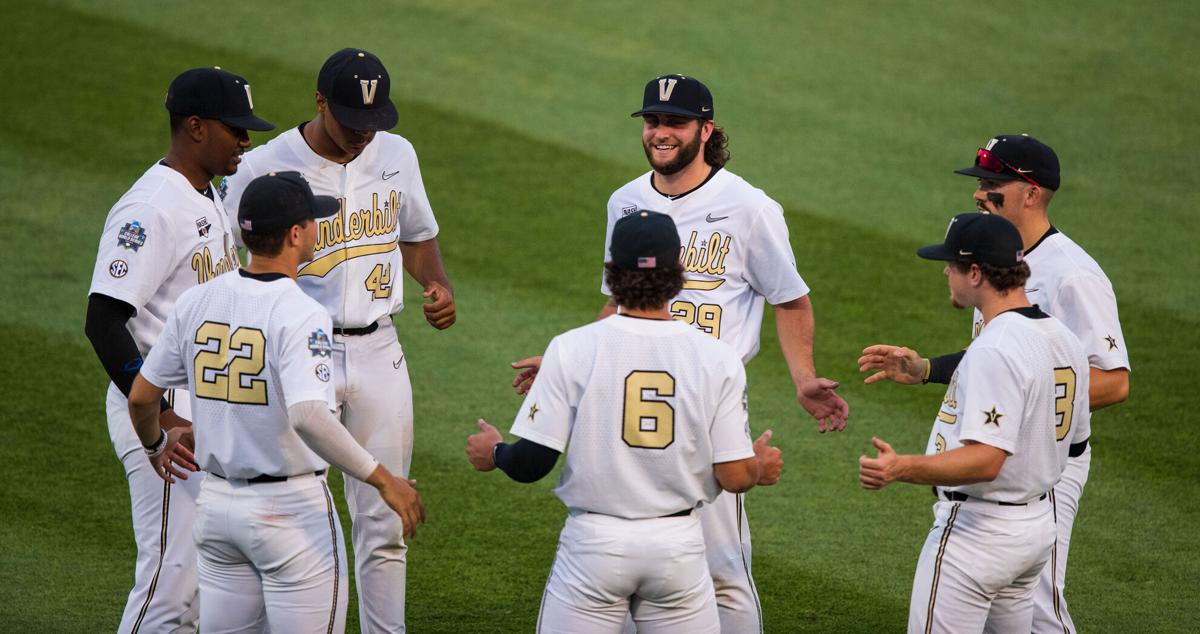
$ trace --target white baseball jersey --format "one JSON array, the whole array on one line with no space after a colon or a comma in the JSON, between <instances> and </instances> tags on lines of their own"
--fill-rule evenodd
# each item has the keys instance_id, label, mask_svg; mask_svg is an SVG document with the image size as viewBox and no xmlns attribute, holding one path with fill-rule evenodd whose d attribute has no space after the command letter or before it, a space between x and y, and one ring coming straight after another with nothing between
<instances>
[{"instance_id":1,"label":"white baseball jersey","mask_svg":"<svg viewBox=\"0 0 1200 634\"><path fill-rule=\"evenodd\" d=\"M181 292L240 267L227 214L221 200L198 192L182 174L160 162L150 167L116 203L108 214L100 241L89 294L98 293L120 300L134 307L137 312L127 325L142 355L149 353Z\"/></svg>"},{"instance_id":2,"label":"white baseball jersey","mask_svg":"<svg viewBox=\"0 0 1200 634\"><path fill-rule=\"evenodd\" d=\"M271 171L298 170L310 184L314 194L337 197L342 206L336 215L318 220L318 236L314 260L301 266L298 281L301 288L323 305L332 316L334 325L340 328L362 328L403 309L403 271L398 242L419 242L434 238L439 230L425 191L415 151L410 142L400 136L380 131L357 158L344 165L324 159L309 147L298 127L245 154L238 172L222 181L222 195L236 226L236 212L242 193L251 180Z\"/></svg>"},{"instance_id":3,"label":"white baseball jersey","mask_svg":"<svg viewBox=\"0 0 1200 634\"><path fill-rule=\"evenodd\" d=\"M687 278L684 288L669 307L676 318L728 343L741 355L743 363L749 362L758 351L764 300L774 306L807 295L809 289L797 271L782 207L762 191L725 169L718 169L697 189L673 198L661 194L653 187L651 171L619 189L609 198L604 260L611 261L609 246L614 225L623 216L638 210L650 210L668 214L678 227L681 243L680 257ZM602 281L601 292L610 294L606 283Z\"/></svg>"},{"instance_id":4,"label":"white baseball jersey","mask_svg":"<svg viewBox=\"0 0 1200 634\"><path fill-rule=\"evenodd\" d=\"M191 393L197 464L204 470L229 478L248 479L259 475L288 476L310 473L329 467L304 442L288 422L288 407L306 401L324 401L333 410L331 319L322 306L303 293L292 279L278 274L256 275L241 271L183 293L141 371L146 380L160 387L187 387Z\"/></svg>"},{"instance_id":5,"label":"white baseball jersey","mask_svg":"<svg viewBox=\"0 0 1200 634\"><path fill-rule=\"evenodd\" d=\"M968 348L950 382L929 438L927 454L956 449L969 440L1001 449L1009 454L997 478L991 482L944 488L994 502L1022 503L1045 494L1058 480L1066 463L1071 438L1090 436L1090 414L1088 404L1088 360L1078 339L1058 320L1034 308L1010 310L995 317Z\"/></svg>"},{"instance_id":6,"label":"white baseball jersey","mask_svg":"<svg viewBox=\"0 0 1200 634\"><path fill-rule=\"evenodd\" d=\"M555 494L571 509L633 519L661 517L712 501L720 491L712 464L753 457L747 419L744 368L733 349L678 322L635 318L619 315L556 336L546 350L538 377L516 416L511 433L560 452L570 449Z\"/></svg>"},{"instance_id":7,"label":"white baseball jersey","mask_svg":"<svg viewBox=\"0 0 1200 634\"><path fill-rule=\"evenodd\" d=\"M1053 229L1025 253L1025 261L1031 269L1031 274L1024 287L1030 302L1061 321L1079 338L1087 353L1090 367L1107 370L1130 367L1128 354L1125 349L1115 296L1111 283L1097 262L1076 243L1064 234ZM978 336L983 324L981 313L976 309L973 324L973 336Z\"/></svg>"}]
</instances>

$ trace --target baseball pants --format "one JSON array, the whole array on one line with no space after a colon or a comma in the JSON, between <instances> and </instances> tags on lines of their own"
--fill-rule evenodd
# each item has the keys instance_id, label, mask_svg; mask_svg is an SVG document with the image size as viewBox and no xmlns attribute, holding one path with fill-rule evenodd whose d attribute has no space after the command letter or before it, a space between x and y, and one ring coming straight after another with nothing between
<instances>
[{"instance_id":1,"label":"baseball pants","mask_svg":"<svg viewBox=\"0 0 1200 634\"><path fill-rule=\"evenodd\" d=\"M712 583L704 557L705 545L699 519L695 513L686 516L633 520L591 513L573 512L567 519L561 533L556 557L544 592L536 630L540 634L572 633L577 634L621 633L631 612L638 631L645 633L687 632L691 634L717 634L720 629Z\"/></svg>"},{"instance_id":2,"label":"baseball pants","mask_svg":"<svg viewBox=\"0 0 1200 634\"><path fill-rule=\"evenodd\" d=\"M711 504L702 506L698 510L706 546L706 557L715 592L722 634L760 634L763 630L760 602L751 572L751 539L744 504L744 495L722 492Z\"/></svg>"},{"instance_id":3,"label":"baseball pants","mask_svg":"<svg viewBox=\"0 0 1200 634\"><path fill-rule=\"evenodd\" d=\"M335 385L340 418L348 430L381 464L398 477L408 477L413 445L413 419L412 396L406 360L389 317L384 318L374 333L358 336L334 336ZM346 477L345 494L350 512L361 629L365 633L393 633L405 631L406 545L404 541L402 520L386 504L371 485Z\"/></svg>"},{"instance_id":4,"label":"baseball pants","mask_svg":"<svg viewBox=\"0 0 1200 634\"><path fill-rule=\"evenodd\" d=\"M190 473L188 480L177 479L175 485L167 484L157 476L132 426L126 397L111 383L105 400L110 439L123 466L129 489L134 539L137 549L133 586L129 593L118 629L119 634L191 633L196 631L198 614L197 557L191 534L196 502L205 473ZM167 393L178 415L190 420L190 401L187 391L173 390Z\"/></svg>"},{"instance_id":5,"label":"baseball pants","mask_svg":"<svg viewBox=\"0 0 1200 634\"><path fill-rule=\"evenodd\" d=\"M1032 624L1033 594L1043 568L1050 557L1056 533L1049 498L1019 506L1004 506L972 498L962 502L938 502L933 506L935 521L921 552L914 580L910 606L908 634L1023 633L1029 632Z\"/></svg>"},{"instance_id":6,"label":"baseball pants","mask_svg":"<svg viewBox=\"0 0 1200 634\"><path fill-rule=\"evenodd\" d=\"M344 632L348 599L348 579L345 548L337 515L324 475L307 474L279 482L255 483L209 475L204 484L197 504L194 538L199 557L200 626L204 634L228 634L244 632L312 633Z\"/></svg>"},{"instance_id":7,"label":"baseball pants","mask_svg":"<svg viewBox=\"0 0 1200 634\"><path fill-rule=\"evenodd\" d=\"M1033 633L1038 634L1073 634L1076 630L1068 610L1064 592L1068 553L1073 526L1082 492L1088 478L1092 452L1090 444L1080 456L1069 459L1060 480L1053 489L1050 497L1056 526L1057 538L1050 560L1043 570L1040 582L1034 596Z\"/></svg>"}]
</instances>

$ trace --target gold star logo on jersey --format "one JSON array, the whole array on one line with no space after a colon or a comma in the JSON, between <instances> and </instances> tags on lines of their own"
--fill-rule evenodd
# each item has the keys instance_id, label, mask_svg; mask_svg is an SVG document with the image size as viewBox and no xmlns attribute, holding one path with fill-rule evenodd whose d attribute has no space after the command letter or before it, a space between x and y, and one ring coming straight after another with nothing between
<instances>
[{"instance_id":1,"label":"gold star logo on jersey","mask_svg":"<svg viewBox=\"0 0 1200 634\"><path fill-rule=\"evenodd\" d=\"M533 422L537 413L540 411L535 401L530 407L528 417L529 421Z\"/></svg>"},{"instance_id":2,"label":"gold star logo on jersey","mask_svg":"<svg viewBox=\"0 0 1200 634\"><path fill-rule=\"evenodd\" d=\"M983 425L993 424L998 427L1000 420L1003 416L1003 414L999 413L994 406L991 410L983 412L987 418L986 419Z\"/></svg>"},{"instance_id":3,"label":"gold star logo on jersey","mask_svg":"<svg viewBox=\"0 0 1200 634\"><path fill-rule=\"evenodd\" d=\"M1110 335L1106 335L1105 339L1109 346L1109 351L1116 350L1118 346L1115 338Z\"/></svg>"}]
</instances>

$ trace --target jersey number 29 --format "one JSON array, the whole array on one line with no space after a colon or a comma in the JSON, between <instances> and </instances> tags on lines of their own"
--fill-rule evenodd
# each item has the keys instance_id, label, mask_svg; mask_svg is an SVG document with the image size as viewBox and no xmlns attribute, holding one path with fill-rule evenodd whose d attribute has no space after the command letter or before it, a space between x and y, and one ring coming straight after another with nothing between
<instances>
[{"instance_id":1,"label":"jersey number 29","mask_svg":"<svg viewBox=\"0 0 1200 634\"><path fill-rule=\"evenodd\" d=\"M216 345L215 349L206 349L198 351L194 360L195 393L197 397L239 404L267 405L266 381L257 377L264 369L265 337L262 331L254 328L242 327L232 331L228 324L216 322L205 322L196 330L194 343L205 346Z\"/></svg>"}]
</instances>

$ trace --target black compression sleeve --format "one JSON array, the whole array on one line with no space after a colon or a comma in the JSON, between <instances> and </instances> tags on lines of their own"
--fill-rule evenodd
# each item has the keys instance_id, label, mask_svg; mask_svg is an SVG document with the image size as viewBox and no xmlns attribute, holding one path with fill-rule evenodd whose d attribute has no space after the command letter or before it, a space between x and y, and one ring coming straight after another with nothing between
<instances>
[{"instance_id":1,"label":"black compression sleeve","mask_svg":"<svg viewBox=\"0 0 1200 634\"><path fill-rule=\"evenodd\" d=\"M108 376L122 393L127 397L143 360L134 340L125 325L136 312L133 306L127 303L102 294L93 294L89 296L85 325L85 332Z\"/></svg>"},{"instance_id":2,"label":"black compression sleeve","mask_svg":"<svg viewBox=\"0 0 1200 634\"><path fill-rule=\"evenodd\" d=\"M514 444L501 443L497 445L494 454L495 461L498 467L513 480L524 483L532 483L542 478L552 470L560 453L548 447L521 438Z\"/></svg>"},{"instance_id":3,"label":"black compression sleeve","mask_svg":"<svg viewBox=\"0 0 1200 634\"><path fill-rule=\"evenodd\" d=\"M958 352L940 356L930 359L930 375L926 382L931 383L948 384L953 376L954 372L965 354L965 349Z\"/></svg>"}]
</instances>

